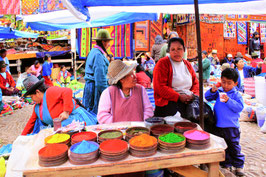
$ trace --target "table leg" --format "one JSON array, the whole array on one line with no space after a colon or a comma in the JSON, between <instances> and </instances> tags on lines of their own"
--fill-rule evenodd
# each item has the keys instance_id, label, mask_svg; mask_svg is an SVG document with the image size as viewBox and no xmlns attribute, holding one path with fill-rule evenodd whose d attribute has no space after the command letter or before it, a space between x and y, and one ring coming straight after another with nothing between
<instances>
[{"instance_id":1,"label":"table leg","mask_svg":"<svg viewBox=\"0 0 266 177\"><path fill-rule=\"evenodd\" d=\"M215 163L210 163L208 164L209 168L208 177L219 177L219 162L213 162Z\"/></svg>"}]
</instances>

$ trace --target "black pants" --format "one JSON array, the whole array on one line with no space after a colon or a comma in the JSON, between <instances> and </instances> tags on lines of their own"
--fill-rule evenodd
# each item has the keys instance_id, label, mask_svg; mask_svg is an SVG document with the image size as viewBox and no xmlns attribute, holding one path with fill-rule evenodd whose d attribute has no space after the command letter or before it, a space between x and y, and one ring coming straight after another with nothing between
<instances>
[{"instance_id":1,"label":"black pants","mask_svg":"<svg viewBox=\"0 0 266 177\"><path fill-rule=\"evenodd\" d=\"M186 106L187 106L186 104L179 101L177 102L170 101L169 100L168 105L162 107L158 106L155 107L155 111L154 116L157 117L161 117L172 116L176 114L178 110L180 112L181 116L181 117L186 118Z\"/></svg>"}]
</instances>

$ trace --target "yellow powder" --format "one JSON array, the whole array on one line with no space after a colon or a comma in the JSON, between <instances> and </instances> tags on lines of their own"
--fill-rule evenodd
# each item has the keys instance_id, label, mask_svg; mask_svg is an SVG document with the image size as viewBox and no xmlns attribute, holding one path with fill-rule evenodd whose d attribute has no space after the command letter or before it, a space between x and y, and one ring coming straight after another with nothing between
<instances>
[{"instance_id":1,"label":"yellow powder","mask_svg":"<svg viewBox=\"0 0 266 177\"><path fill-rule=\"evenodd\" d=\"M66 141L70 138L70 135L66 134L57 134L50 136L45 139L46 143L50 144L59 143Z\"/></svg>"}]
</instances>

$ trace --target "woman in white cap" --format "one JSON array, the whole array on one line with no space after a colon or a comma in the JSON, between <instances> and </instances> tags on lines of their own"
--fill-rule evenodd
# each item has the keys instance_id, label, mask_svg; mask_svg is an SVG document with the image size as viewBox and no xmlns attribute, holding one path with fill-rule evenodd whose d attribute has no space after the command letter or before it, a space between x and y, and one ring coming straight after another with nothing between
<instances>
[{"instance_id":1,"label":"woman in white cap","mask_svg":"<svg viewBox=\"0 0 266 177\"><path fill-rule=\"evenodd\" d=\"M111 86L104 90L101 96L99 103L97 119L100 124L105 124L114 122L133 121L144 121L145 119L153 116L153 108L148 98L148 96L144 87L136 84L136 77L134 71L136 64L131 64L133 65L128 66L120 60L117 60L110 63L108 70L108 75L109 81L108 81Z\"/></svg>"},{"instance_id":2,"label":"woman in white cap","mask_svg":"<svg viewBox=\"0 0 266 177\"><path fill-rule=\"evenodd\" d=\"M216 65L220 65L220 61L217 55L217 50L214 49L209 57L210 60L213 66L214 65L215 66Z\"/></svg>"},{"instance_id":3,"label":"woman in white cap","mask_svg":"<svg viewBox=\"0 0 266 177\"><path fill-rule=\"evenodd\" d=\"M90 52L88 56L86 61L85 72L85 76L84 78L86 82L85 84L83 98L83 104L88 111L92 111L93 113L97 114L98 110L98 104L101 93L108 87L107 78L107 72L109 64L109 62L107 58L108 55L107 50L109 48L110 44L110 40L114 40L110 36L109 32L105 29L100 29L97 34L97 37L92 40L96 40L96 44Z\"/></svg>"}]
</instances>

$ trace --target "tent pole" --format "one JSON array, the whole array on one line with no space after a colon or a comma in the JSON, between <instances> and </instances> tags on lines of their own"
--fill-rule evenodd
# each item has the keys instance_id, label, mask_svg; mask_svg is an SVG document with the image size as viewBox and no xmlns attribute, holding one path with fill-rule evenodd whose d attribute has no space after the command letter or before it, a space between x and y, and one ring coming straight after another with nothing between
<instances>
[{"instance_id":1,"label":"tent pole","mask_svg":"<svg viewBox=\"0 0 266 177\"><path fill-rule=\"evenodd\" d=\"M199 10L198 5L198 0L194 0L195 15L196 23L197 42L197 49L198 57L199 75L199 91L200 95L199 99L200 109L200 118L199 116L200 124L201 128L204 129L204 123L203 100L203 77L202 60L202 54L201 43L200 26Z\"/></svg>"}]
</instances>

